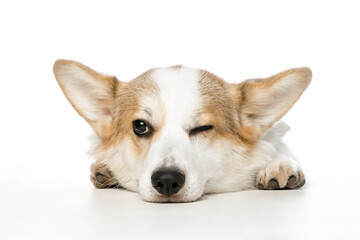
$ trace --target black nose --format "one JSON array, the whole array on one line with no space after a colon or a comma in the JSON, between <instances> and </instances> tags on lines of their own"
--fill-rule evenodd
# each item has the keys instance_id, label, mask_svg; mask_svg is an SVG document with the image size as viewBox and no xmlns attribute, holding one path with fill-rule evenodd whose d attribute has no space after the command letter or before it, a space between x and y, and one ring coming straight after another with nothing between
<instances>
[{"instance_id":1,"label":"black nose","mask_svg":"<svg viewBox=\"0 0 360 240\"><path fill-rule=\"evenodd\" d=\"M152 186L161 194L169 196L173 194L176 194L183 186L185 182L185 175L176 170L164 168L161 168L153 173L151 177Z\"/></svg>"}]
</instances>

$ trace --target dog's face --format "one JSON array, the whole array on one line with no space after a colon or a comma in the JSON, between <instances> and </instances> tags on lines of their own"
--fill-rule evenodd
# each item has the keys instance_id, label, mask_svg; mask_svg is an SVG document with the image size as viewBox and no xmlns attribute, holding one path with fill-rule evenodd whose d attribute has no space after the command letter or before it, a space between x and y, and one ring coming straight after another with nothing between
<instances>
[{"instance_id":1,"label":"dog's face","mask_svg":"<svg viewBox=\"0 0 360 240\"><path fill-rule=\"evenodd\" d=\"M205 192L216 192L234 183L223 178L232 169L231 162L248 158L262 134L284 115L297 100L309 83L310 70L306 68L292 69L266 79L253 79L237 84L231 84L206 71L179 66L153 69L128 82L120 82L114 77L100 74L77 62L59 59L54 66L54 73L65 95L76 110L93 128L99 140L93 152L97 162L102 164L110 170L114 178L126 189L139 192L146 201L165 202L172 201L176 202L193 201L199 198Z\"/></svg>"}]
</instances>

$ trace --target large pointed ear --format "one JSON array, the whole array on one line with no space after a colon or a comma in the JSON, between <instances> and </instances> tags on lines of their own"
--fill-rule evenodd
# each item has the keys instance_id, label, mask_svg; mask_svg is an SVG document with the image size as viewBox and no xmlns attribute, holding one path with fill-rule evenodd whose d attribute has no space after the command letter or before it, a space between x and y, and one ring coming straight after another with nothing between
<instances>
[{"instance_id":1,"label":"large pointed ear","mask_svg":"<svg viewBox=\"0 0 360 240\"><path fill-rule=\"evenodd\" d=\"M107 130L110 126L112 118L114 99L116 89L119 83L116 77L108 76L98 73L86 66L74 61L68 60L57 60L54 65L53 70L57 81L66 97L75 109L93 128L99 137L105 137Z\"/></svg>"},{"instance_id":2,"label":"large pointed ear","mask_svg":"<svg viewBox=\"0 0 360 240\"><path fill-rule=\"evenodd\" d=\"M305 67L292 69L282 72L271 77L263 79L250 79L238 84L238 88L237 93L240 106L240 118L244 129L243 130L249 139L256 140L267 130L272 127L274 123L278 121L296 102L310 83L312 77L312 73L310 69Z\"/></svg>"}]
</instances>

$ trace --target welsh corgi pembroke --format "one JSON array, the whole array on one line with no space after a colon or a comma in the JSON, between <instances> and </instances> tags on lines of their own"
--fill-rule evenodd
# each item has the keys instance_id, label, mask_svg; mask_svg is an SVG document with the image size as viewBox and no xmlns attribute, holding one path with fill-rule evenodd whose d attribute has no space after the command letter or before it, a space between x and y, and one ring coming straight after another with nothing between
<instances>
[{"instance_id":1,"label":"welsh corgi pembroke","mask_svg":"<svg viewBox=\"0 0 360 240\"><path fill-rule=\"evenodd\" d=\"M299 188L305 184L305 176L303 170L281 139L289 129L285 123L277 123L295 103L310 83L312 76L310 68L294 68L266 78L251 79L238 83L229 83L208 71L186 67L181 65L162 68L154 68L127 82L120 81L114 76L101 74L77 62L69 60L56 60L53 70L57 81L66 97L78 113L90 124L96 135L92 152L95 161L91 166L91 180L96 188L122 188L139 193L146 202L188 202L197 200L205 194L237 191L256 188L263 190Z\"/></svg>"}]
</instances>

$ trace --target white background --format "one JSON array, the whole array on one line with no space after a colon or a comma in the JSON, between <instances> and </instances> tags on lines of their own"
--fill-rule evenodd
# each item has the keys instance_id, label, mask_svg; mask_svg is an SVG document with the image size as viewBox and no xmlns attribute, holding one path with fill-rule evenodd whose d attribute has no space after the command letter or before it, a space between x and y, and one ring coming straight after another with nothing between
<instances>
[{"instance_id":1,"label":"white background","mask_svg":"<svg viewBox=\"0 0 360 240\"><path fill-rule=\"evenodd\" d=\"M360 9L354 1L96 1L0 1L0 239L193 239L360 239L360 224L359 127ZM201 201L187 204L154 204L143 202L137 193L112 190L95 190L88 179L91 160L86 155L89 145L87 138L93 131L76 113L63 95L52 74L52 63L60 58L77 60L99 71L116 75L121 80L130 80L149 68L179 64L206 69L231 82L238 82L248 78L268 76L289 68L307 66L313 70L313 82L299 101L285 117L292 129L286 140L305 167L308 175L308 183L303 189L296 191L249 191L208 196Z\"/></svg>"}]
</instances>

